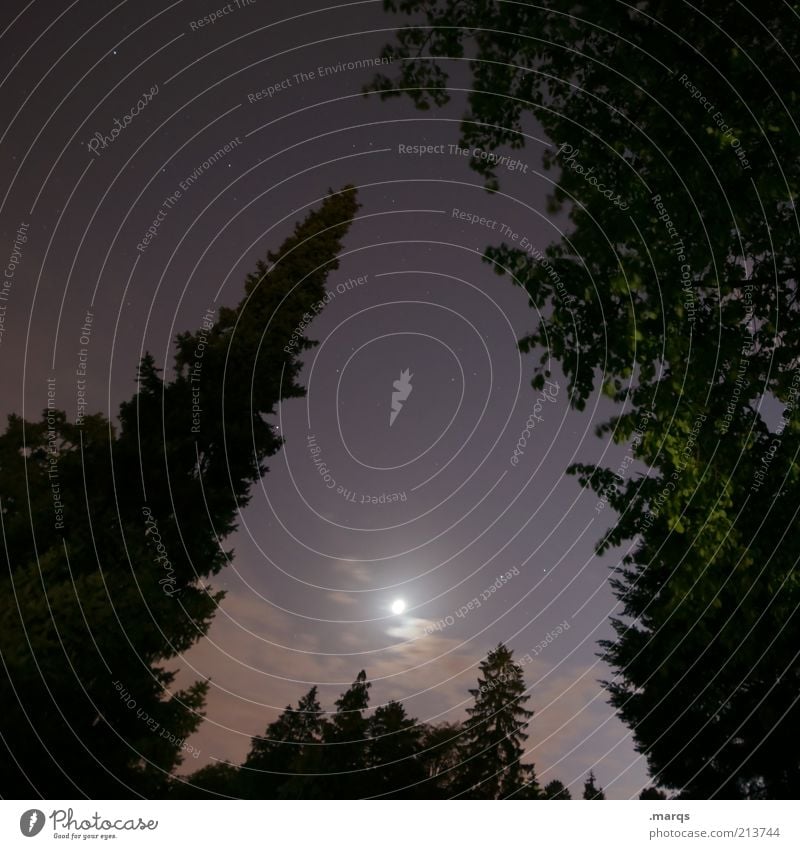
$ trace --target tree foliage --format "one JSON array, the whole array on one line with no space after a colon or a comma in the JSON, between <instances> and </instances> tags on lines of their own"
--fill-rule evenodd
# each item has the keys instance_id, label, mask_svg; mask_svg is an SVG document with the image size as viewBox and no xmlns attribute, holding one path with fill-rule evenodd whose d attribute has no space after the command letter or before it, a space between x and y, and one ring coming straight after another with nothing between
<instances>
[{"instance_id":1,"label":"tree foliage","mask_svg":"<svg viewBox=\"0 0 800 849\"><path fill-rule=\"evenodd\" d=\"M800 235L795 204L800 174L797 115L800 38L796 5L769 1L756 6L712 0L689 4L658 0L590 5L562 0L539 4L469 0L387 0L385 8L411 16L383 55L401 60L398 78L378 77L372 89L385 97L409 95L421 109L448 102L449 70L467 56L472 83L461 128L461 145L488 150L524 148L535 119L553 143L543 156L541 177L552 181L549 210L569 213L569 230L556 235L540 261L513 243L489 247L485 258L525 290L537 315L519 347L538 356L533 385L541 388L553 357L568 378L572 404L580 410L598 390L622 406L597 432L629 449L623 468L574 465L570 471L598 494L597 513L613 508L618 515L597 550L627 546L612 583L622 608L603 654L617 672L607 684L612 702L631 729L657 783L687 797L794 797L800 788L800 751L793 741L800 714L800 672L796 636L800 589L791 542L797 522L800 427L798 416L800 329L797 279ZM485 156L470 161L491 190L503 179ZM770 407L784 412L777 426L764 411Z\"/></svg>"},{"instance_id":2,"label":"tree foliage","mask_svg":"<svg viewBox=\"0 0 800 849\"><path fill-rule=\"evenodd\" d=\"M460 781L461 793L464 797L490 799L537 796L538 788L532 765L521 763L524 752L523 744L529 735L524 731L534 713L524 707L529 699L521 667L513 661L513 652L501 643L481 662L477 688L469 690L475 702L467 711L468 717L464 725L463 749L465 760Z\"/></svg>"},{"instance_id":3,"label":"tree foliage","mask_svg":"<svg viewBox=\"0 0 800 849\"><path fill-rule=\"evenodd\" d=\"M569 800L572 798L569 789L560 781L556 779L546 784L543 790L543 798L550 800Z\"/></svg>"},{"instance_id":4,"label":"tree foliage","mask_svg":"<svg viewBox=\"0 0 800 849\"><path fill-rule=\"evenodd\" d=\"M641 800L659 801L666 800L666 794L654 787L646 787L648 788L643 788L638 797Z\"/></svg>"},{"instance_id":5,"label":"tree foliage","mask_svg":"<svg viewBox=\"0 0 800 849\"><path fill-rule=\"evenodd\" d=\"M264 461L281 447L281 439L266 420L282 399L301 395L299 352L315 343L295 331L323 297L326 276L337 267L341 243L358 207L353 189L331 195L295 227L294 233L247 278L244 298L236 308L223 308L196 332L179 335L173 375L163 379L150 354L141 361L136 394L122 406L117 424L95 414L75 425L53 406L35 423L12 415L0 440L1 511L7 571L0 581L0 650L4 665L0 683L6 755L0 781L2 797L97 798L162 795L171 773L191 751L185 741L201 721L207 682L176 690L169 663L206 633L222 594L208 584L230 557L221 545L235 527L237 511L248 502L250 487L267 469ZM198 426L192 416L193 389L199 388L203 414Z\"/></svg>"},{"instance_id":6,"label":"tree foliage","mask_svg":"<svg viewBox=\"0 0 800 849\"><path fill-rule=\"evenodd\" d=\"M424 728L416 719L408 716L403 705L395 700L384 705L378 706L370 718L368 726L369 742L367 752L368 772L367 777L374 795L383 798L424 798L424 789L421 785L425 777L421 747Z\"/></svg>"},{"instance_id":7,"label":"tree foliage","mask_svg":"<svg viewBox=\"0 0 800 849\"><path fill-rule=\"evenodd\" d=\"M313 687L299 702L296 708L287 707L277 720L268 726L263 737L253 739L251 749L242 767L242 777L243 795L253 798L274 798L281 787L291 778L295 778L295 783L301 783L305 767L316 760L314 756L315 748L320 745L324 721L324 716L317 697L317 688Z\"/></svg>"}]
</instances>

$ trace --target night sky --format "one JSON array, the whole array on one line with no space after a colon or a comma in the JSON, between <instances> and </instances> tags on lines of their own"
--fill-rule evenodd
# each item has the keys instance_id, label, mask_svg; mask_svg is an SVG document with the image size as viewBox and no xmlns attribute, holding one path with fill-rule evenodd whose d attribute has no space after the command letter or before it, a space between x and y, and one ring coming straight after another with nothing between
<instances>
[{"instance_id":1,"label":"night sky","mask_svg":"<svg viewBox=\"0 0 800 849\"><path fill-rule=\"evenodd\" d=\"M518 660L558 631L524 668L534 714L527 746L541 785L557 777L577 794L591 768L610 798L632 798L647 784L645 768L598 682L614 675L597 657L597 640L610 637L609 615L616 609L607 578L623 551L596 558L592 548L612 521L564 470L572 461L616 463L625 452L593 435L612 407L596 395L581 414L570 410L566 386L556 365L547 398L529 386L537 353L521 357L515 343L536 321L524 292L481 260L484 249L503 240L503 224L540 251L560 236L567 221L545 211L555 172L541 173L541 155L550 143L532 122L524 150L503 152L519 161L498 169L500 192L489 194L456 145L465 93L440 110L419 113L405 98L383 102L361 91L380 67L370 67L397 23L375 1L328 6L309 0L284 5L258 0L220 7L205 2L4 3L1 65L4 99L2 233L3 264L20 246L0 339L4 410L37 419L47 402L48 379L55 378L56 402L73 421L81 410L115 417L119 403L134 394L136 361L148 349L168 371L176 333L199 328L207 311L240 301L244 277L332 189L355 184L361 206L337 270L328 277L329 304L306 332L321 344L304 355L307 397L283 404L274 422L286 440L240 518L233 560L212 584L228 592L207 637L178 662L181 683L211 677L206 720L191 742L202 752L184 771L218 760L240 763L253 736L314 683L327 710L363 667L373 683L371 707L398 698L422 722L463 718L480 661L499 640L509 644ZM392 392L406 370L411 388L391 426ZM523 453L513 450L528 426ZM453 86L468 76L454 69Z\"/></svg>"}]
</instances>

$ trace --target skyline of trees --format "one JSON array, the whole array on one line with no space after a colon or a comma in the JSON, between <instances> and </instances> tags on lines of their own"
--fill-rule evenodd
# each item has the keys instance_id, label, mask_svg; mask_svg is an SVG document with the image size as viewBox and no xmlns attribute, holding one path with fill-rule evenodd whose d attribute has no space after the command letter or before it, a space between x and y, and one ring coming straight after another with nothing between
<instances>
[{"instance_id":1,"label":"skyline of trees","mask_svg":"<svg viewBox=\"0 0 800 849\"><path fill-rule=\"evenodd\" d=\"M209 765L173 781L170 794L176 798L327 799L397 798L402 799L472 799L571 800L569 789L556 778L540 789L533 764L523 761L527 753L523 745L528 736L525 730L535 714L523 706L529 699L521 666L513 658L513 651L500 642L479 664L477 686L468 690L473 699L464 721L430 724L409 716L402 704L394 700L369 709L370 683L363 669L350 686L334 703L335 710L328 713L321 708L316 685L283 712L261 734L252 738L250 750L240 766L224 763ZM594 771L588 772L582 798L606 799L602 789L595 786Z\"/></svg>"}]
</instances>

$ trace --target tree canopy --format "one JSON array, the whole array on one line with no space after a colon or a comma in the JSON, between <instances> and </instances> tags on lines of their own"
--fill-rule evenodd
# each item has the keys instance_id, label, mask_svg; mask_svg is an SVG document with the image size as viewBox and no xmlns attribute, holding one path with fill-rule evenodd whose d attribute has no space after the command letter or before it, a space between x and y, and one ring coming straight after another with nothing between
<instances>
[{"instance_id":1,"label":"tree canopy","mask_svg":"<svg viewBox=\"0 0 800 849\"><path fill-rule=\"evenodd\" d=\"M569 226L537 257L512 243L489 246L484 258L525 290L536 312L519 348L538 357L531 382L541 388L553 357L568 378L571 404L581 410L597 390L617 402L620 412L598 427L598 434L628 448L620 466L575 465L569 470L597 492L597 516L616 514L597 551L625 546L612 583L621 607L603 653L616 672L607 685L612 703L629 726L657 784L687 797L794 797L800 787L800 751L794 743L800 685L796 625L800 591L791 540L797 525L800 374L797 269L800 230L795 206L800 170L797 123L799 30L796 4L769 1L752 8L719 0L590 4L554 0L545 4L467 0L386 0L386 9L410 16L383 55L399 60L397 77L379 76L371 88L383 97L410 96L421 109L447 103L450 70L467 64L472 78L461 128L461 145L489 151L524 148L536 121L552 142L542 158L541 179L551 181L549 211L568 211ZM469 160L491 191L502 184L490 157Z\"/></svg>"}]
</instances>

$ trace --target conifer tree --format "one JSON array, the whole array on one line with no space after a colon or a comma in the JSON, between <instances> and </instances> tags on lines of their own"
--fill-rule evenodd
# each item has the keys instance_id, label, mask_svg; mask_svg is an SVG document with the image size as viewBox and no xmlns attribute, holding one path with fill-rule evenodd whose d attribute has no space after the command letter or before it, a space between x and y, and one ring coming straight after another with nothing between
<instances>
[{"instance_id":1,"label":"conifer tree","mask_svg":"<svg viewBox=\"0 0 800 849\"><path fill-rule=\"evenodd\" d=\"M368 764L368 738L369 722L363 712L368 708L370 683L366 679L366 672L361 670L353 683L335 702L336 711L322 731L325 745L322 758L324 778L321 782L323 796L327 798L357 799L372 795L369 780L366 775Z\"/></svg>"},{"instance_id":2,"label":"conifer tree","mask_svg":"<svg viewBox=\"0 0 800 849\"><path fill-rule=\"evenodd\" d=\"M69 422L64 412L48 409L38 423L11 416L0 442L4 562L0 580L0 698L7 730L0 744L0 796L7 798L88 798L160 797L170 790L169 776L185 758L185 741L201 722L207 681L176 689L170 663L206 633L222 594L208 584L229 558L220 544L234 529L238 510L248 502L251 487L267 469L265 460L281 448L281 438L267 420L282 399L302 396L300 353L315 343L299 331L322 307L328 273L337 267L343 240L358 207L353 189L331 195L296 225L294 232L247 277L243 301L198 320L201 330L178 336L174 374L165 379L149 354L141 361L136 395L121 406L118 424L100 415L85 416L81 425ZM192 392L198 386L203 413L194 427ZM52 481L56 479L62 512L54 514Z\"/></svg>"},{"instance_id":3,"label":"conifer tree","mask_svg":"<svg viewBox=\"0 0 800 849\"><path fill-rule=\"evenodd\" d=\"M279 796L281 788L290 782L293 777L304 772L304 764L313 759L309 755L309 750L320 745L324 721L323 713L317 698L317 687L313 686L300 700L296 708L287 707L279 717L267 727L263 736L253 738L251 749L242 767L242 786L244 795L248 798L270 799Z\"/></svg>"},{"instance_id":4,"label":"conifer tree","mask_svg":"<svg viewBox=\"0 0 800 849\"><path fill-rule=\"evenodd\" d=\"M554 779L545 786L543 792L543 797L548 800L569 800L572 798L569 790L560 780Z\"/></svg>"},{"instance_id":5,"label":"conifer tree","mask_svg":"<svg viewBox=\"0 0 800 849\"><path fill-rule=\"evenodd\" d=\"M538 792L533 766L520 762L524 753L523 744L528 736L524 730L534 713L523 706L529 700L521 667L513 661L512 651L501 643L481 662L477 687L469 691L474 700L473 706L467 709L468 718L464 725L464 735L462 749L462 763L458 784L461 795L470 798L492 799L535 796Z\"/></svg>"},{"instance_id":6,"label":"conifer tree","mask_svg":"<svg viewBox=\"0 0 800 849\"><path fill-rule=\"evenodd\" d=\"M368 734L370 739L367 756L371 772L369 779L373 795L390 795L396 798L419 798L421 791L421 782L426 778L420 754L420 743L423 731L417 720L408 716L403 705L395 700L387 704L378 706L368 723Z\"/></svg>"},{"instance_id":7,"label":"conifer tree","mask_svg":"<svg viewBox=\"0 0 800 849\"><path fill-rule=\"evenodd\" d=\"M593 771L590 771L584 784L583 799L588 800L605 800L605 795L602 788L596 787L596 779Z\"/></svg>"}]
</instances>

